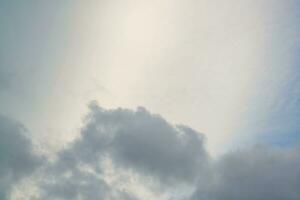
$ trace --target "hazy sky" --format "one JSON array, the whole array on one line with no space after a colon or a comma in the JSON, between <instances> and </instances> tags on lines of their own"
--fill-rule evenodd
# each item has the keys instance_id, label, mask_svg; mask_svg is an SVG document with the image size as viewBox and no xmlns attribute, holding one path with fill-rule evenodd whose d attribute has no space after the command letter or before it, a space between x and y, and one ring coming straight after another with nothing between
<instances>
[{"instance_id":1,"label":"hazy sky","mask_svg":"<svg viewBox=\"0 0 300 200\"><path fill-rule=\"evenodd\" d=\"M210 157L215 158L235 149L251 148L254 144L261 144L271 148L279 148L283 153L274 152L279 167L288 163L299 162L294 155L300 151L289 148L297 148L300 128L300 71L299 67L300 35L300 1L296 0L197 0L154 0L150 1L120 0L106 1L102 0L72 1L0 1L0 113L6 125L9 120L18 121L20 127L25 127L24 134L30 139L23 144L31 143L43 154L59 152L79 151L92 140L82 138L75 144L71 143L83 132L84 127L97 122L106 124L99 119L89 121L84 120L89 113L97 113L94 109L87 106L94 100L104 109L129 108L131 113L139 106L144 107L152 113L157 113L171 124L184 124L196 130L191 136L187 130L182 131L191 138L195 134L201 136L198 145L202 148L205 137L205 146L199 159L208 164ZM143 147L144 137L135 134L131 135L133 141L137 140L132 149L127 149L126 133L123 139L118 137L112 141L111 147L100 152L114 155L109 159L115 159L115 165L137 167L138 172L160 176L168 171L169 164L162 162L166 157L146 159L148 154L142 151L140 164L131 153ZM157 152L162 151L176 165L180 156L186 157L184 169L191 171L200 164L194 160L199 158L194 154L193 142L190 149L171 135L180 131L158 126L157 129L142 125L150 136L152 131L165 132L147 145L157 145ZM225 199L247 199L242 196L232 197L230 191L220 187L218 182L215 187L204 192L208 197L201 196L203 190L198 180L190 180L188 174L184 178L181 174L187 172L176 167L170 169L170 175L176 178L160 184L172 185L175 179L196 183L196 191L190 199L218 200L222 193ZM137 190L135 184L134 195L136 199L153 199L159 193L161 199L178 199L182 197L170 197L162 192L154 193L147 191L148 198L143 197L142 189ZM71 199L60 194L55 186L43 183L47 189L43 199ZM182 152L175 156L157 143L166 140L166 144L181 146ZM115 110L115 118L111 116L114 123L124 123L124 132L131 122L118 122L119 115L124 116L120 110ZM224 171L220 170L216 173L222 174L230 168L226 158L218 162L216 169L225 164ZM58 176L58 166L43 166L44 171L55 171L53 176ZM263 151L261 158L263 166L270 158L270 154L260 149L255 151ZM7 125L1 130L10 130L18 135L20 131L12 125ZM249 162L256 160L254 151L241 153L251 157ZM244 155L229 155L228 157L239 160ZM140 123L139 118L134 115L132 124ZM7 182L0 182L0 195L6 192L1 186ZM65 165L67 161L61 159L56 165ZM33 158L33 167L42 158ZM48 196L52 189L57 196ZM75 155L78 160L85 159L80 155ZM298 199L298 195L285 199ZM19 179L9 179L10 184ZM279 198L269 194L270 199ZM282 154L287 154L288 162ZM0 159L0 178L2 172ZM197 178L201 173L195 172ZM120 144L121 151L115 142ZM103 185L102 190L108 192ZM92 199L88 195L83 198ZM103 184L110 184L105 180Z\"/></svg>"}]
</instances>

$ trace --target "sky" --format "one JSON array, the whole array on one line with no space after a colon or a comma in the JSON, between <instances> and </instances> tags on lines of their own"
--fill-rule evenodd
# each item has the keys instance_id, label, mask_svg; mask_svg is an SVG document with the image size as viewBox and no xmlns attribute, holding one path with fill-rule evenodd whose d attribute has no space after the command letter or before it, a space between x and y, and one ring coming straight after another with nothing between
<instances>
[{"instance_id":1,"label":"sky","mask_svg":"<svg viewBox=\"0 0 300 200\"><path fill-rule=\"evenodd\" d=\"M0 156L0 199L162 199L215 200L282 199L293 200L299 199L300 173L296 167L299 163L300 117L300 71L299 67L300 35L300 0L230 0L226 1L208 0L168 0L138 1L134 0L16 1L0 0ZM267 184L268 188L261 190Z\"/></svg>"}]
</instances>

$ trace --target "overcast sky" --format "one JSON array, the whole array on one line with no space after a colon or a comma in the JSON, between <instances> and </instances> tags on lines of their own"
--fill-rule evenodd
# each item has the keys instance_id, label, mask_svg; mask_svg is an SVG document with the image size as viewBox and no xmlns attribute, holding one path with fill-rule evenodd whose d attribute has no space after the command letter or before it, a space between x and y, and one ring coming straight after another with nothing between
<instances>
[{"instance_id":1,"label":"overcast sky","mask_svg":"<svg viewBox=\"0 0 300 200\"><path fill-rule=\"evenodd\" d=\"M12 199L177 199L218 200L279 199L296 200L300 198L300 170L295 168L300 164L299 154L300 124L300 71L299 67L300 37L300 0L230 0L226 1L212 0L161 0L145 1L141 0L35 1L2 1L0 3L0 162L0 198ZM262 189L266 183L269 188Z\"/></svg>"}]
</instances>

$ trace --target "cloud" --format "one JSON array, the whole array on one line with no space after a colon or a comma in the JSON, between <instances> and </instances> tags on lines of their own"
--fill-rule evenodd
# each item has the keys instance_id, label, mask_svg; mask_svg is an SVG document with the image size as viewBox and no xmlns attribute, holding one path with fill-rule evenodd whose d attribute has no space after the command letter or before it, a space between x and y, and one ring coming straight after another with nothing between
<instances>
[{"instance_id":1,"label":"cloud","mask_svg":"<svg viewBox=\"0 0 300 200\"><path fill-rule=\"evenodd\" d=\"M41 160L38 156L33 153L31 141L25 136L26 129L19 123L13 120L0 115L0 199L5 199L14 184L22 178L29 175L31 173L38 167L41 162Z\"/></svg>"},{"instance_id":2,"label":"cloud","mask_svg":"<svg viewBox=\"0 0 300 200\"><path fill-rule=\"evenodd\" d=\"M43 177L39 183L41 192L40 199L134 199L139 195L132 191L132 187L136 189L140 183L153 188L147 192L155 193L155 185L161 185L157 192L162 192L166 189L178 185L191 185L196 183L200 171L206 167L205 165L209 159L208 155L203 145L204 139L203 135L185 126L180 125L176 126L171 125L160 116L151 114L145 108L139 108L135 111L124 109L105 110L94 103L90 107L90 112L85 121L85 125L82 129L81 136L65 149L59 152L57 159L54 163L50 164L45 169L39 176ZM110 176L107 175L109 170L114 170ZM135 178L139 180L131 180Z\"/></svg>"},{"instance_id":3,"label":"cloud","mask_svg":"<svg viewBox=\"0 0 300 200\"><path fill-rule=\"evenodd\" d=\"M212 159L205 149L205 139L204 135L186 126L180 125L172 125L160 116L151 113L142 107L132 110L119 108L107 110L92 102L88 116L84 121L80 136L62 150L58 152L54 161L50 160L32 175L28 175L32 181L31 186L37 191L33 196L27 195L27 191L19 187L19 192L26 194L22 199L64 200L71 199L94 200L98 199L111 200L135 200L139 199L146 200L150 199L173 200L255 200L300 200L300 156L299 158L300 148L288 149L273 149L269 147L257 146L250 149L229 152L218 158ZM23 164L11 165L0 168L16 171L15 175L25 176L35 168L36 157L29 157L24 149L31 149L20 145L16 149L14 141L20 144L29 144L27 139L15 140L22 137L11 134L10 142L12 150L18 152L19 148L24 150L19 153L26 162L22 160L15 160ZM10 121L1 120L3 130L9 130L14 133L19 133L23 128L19 125L17 126ZM12 179L5 185L11 185L17 182ZM14 166L23 166L15 170ZM7 172L0 174L3 178ZM2 137L7 138L4 134Z\"/></svg>"},{"instance_id":4,"label":"cloud","mask_svg":"<svg viewBox=\"0 0 300 200\"><path fill-rule=\"evenodd\" d=\"M101 148L100 153L106 152L110 155L115 163L121 167L132 168L138 172L146 175L149 173L155 176L162 181L177 181L177 179L184 181L189 181L193 179L198 172L202 165L207 159L207 154L203 145L203 135L185 126L173 126L157 115L153 115L143 108L138 108L136 112L124 109L110 110L105 110L97 106L91 105L92 112L89 118L90 121L83 131L82 137L80 142L86 145L85 150L88 147L94 149ZM91 155L87 153L86 158Z\"/></svg>"},{"instance_id":5,"label":"cloud","mask_svg":"<svg viewBox=\"0 0 300 200\"><path fill-rule=\"evenodd\" d=\"M300 148L292 149L287 150L287 149L276 150L265 147L257 146L257 147L247 150L232 152L227 154L221 159L214 164L213 177L208 184L204 187L199 187L191 199L198 200L280 200L295 200L300 199L300 167L300 156L299 158Z\"/></svg>"}]
</instances>

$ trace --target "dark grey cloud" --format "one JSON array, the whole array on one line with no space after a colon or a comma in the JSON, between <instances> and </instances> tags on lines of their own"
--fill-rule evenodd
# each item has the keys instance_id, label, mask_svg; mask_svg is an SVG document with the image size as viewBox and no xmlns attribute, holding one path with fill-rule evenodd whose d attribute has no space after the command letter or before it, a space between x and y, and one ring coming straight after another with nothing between
<instances>
[{"instance_id":1,"label":"dark grey cloud","mask_svg":"<svg viewBox=\"0 0 300 200\"><path fill-rule=\"evenodd\" d=\"M249 150L239 151L229 153L215 163L213 167L212 176L213 177L205 187L199 187L192 199L195 200L274 200L296 200L300 199L300 155L300 148L292 149L285 149L277 150L264 147L258 146Z\"/></svg>"},{"instance_id":2,"label":"dark grey cloud","mask_svg":"<svg viewBox=\"0 0 300 200\"><path fill-rule=\"evenodd\" d=\"M33 153L33 149L31 142L25 135L26 130L21 124L15 121L0 115L0 199L6 199L9 192L14 184L22 178L29 175L31 173L38 167L41 162L40 157Z\"/></svg>"},{"instance_id":3,"label":"dark grey cloud","mask_svg":"<svg viewBox=\"0 0 300 200\"><path fill-rule=\"evenodd\" d=\"M26 199L57 200L77 199L88 200L100 199L107 200L125 200L150 199L155 198L138 194L139 186L145 187L156 199L201 200L300 200L300 148L280 149L273 149L269 147L257 146L250 149L230 152L214 160L209 155L205 149L205 139L203 135L186 126L180 125L172 125L160 116L152 114L143 108L139 108L135 111L121 108L108 110L100 107L94 102L90 106L90 111L84 121L80 136L58 153L55 160L47 162L32 175L30 175L38 165L40 159L32 154L31 143L22 133L26 130L18 123L3 117L0 118L1 135L0 178L0 187L2 195L7 194L12 186L23 177L30 177L34 182L33 186L38 188L39 194L34 198L30 196ZM178 194L186 192L186 196L163 195L180 189ZM182 185L187 186L186 191ZM136 178L136 182L131 181Z\"/></svg>"},{"instance_id":4,"label":"dark grey cloud","mask_svg":"<svg viewBox=\"0 0 300 200\"><path fill-rule=\"evenodd\" d=\"M41 184L41 199L135 199L134 194L124 191L107 184L103 177L103 163L106 157L110 159L116 170L127 170L136 175L150 179L159 185L166 187L173 187L179 184L195 184L200 171L205 168L209 158L203 146L204 139L203 135L185 126L174 126L170 124L158 115L153 115L143 108L139 108L135 111L124 109L105 110L94 103L90 107L90 112L85 121L85 125L82 129L81 136L77 139L68 147L59 153L56 162L46 167Z\"/></svg>"},{"instance_id":5,"label":"dark grey cloud","mask_svg":"<svg viewBox=\"0 0 300 200\"><path fill-rule=\"evenodd\" d=\"M153 115L143 108L138 108L136 112L124 109L110 110L105 110L93 104L91 107L92 112L89 116L89 122L82 132L82 137L77 145L81 148L88 149L92 152L98 151L100 154L104 152L109 154L118 166L131 168L140 173L147 175L155 176L162 181L192 181L197 173L208 158L203 145L203 135L185 126L173 126L157 115ZM96 155L86 154L85 158Z\"/></svg>"}]
</instances>

